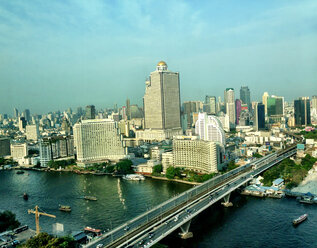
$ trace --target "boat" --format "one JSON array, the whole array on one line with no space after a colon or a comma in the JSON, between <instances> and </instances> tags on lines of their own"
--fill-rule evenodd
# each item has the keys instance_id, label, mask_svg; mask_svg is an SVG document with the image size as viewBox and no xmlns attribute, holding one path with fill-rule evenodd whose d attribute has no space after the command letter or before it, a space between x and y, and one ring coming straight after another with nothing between
<instances>
[{"instance_id":1,"label":"boat","mask_svg":"<svg viewBox=\"0 0 317 248\"><path fill-rule=\"evenodd\" d=\"M26 193L23 194L23 199L26 200L28 200L28 194Z\"/></svg>"},{"instance_id":2,"label":"boat","mask_svg":"<svg viewBox=\"0 0 317 248\"><path fill-rule=\"evenodd\" d=\"M145 180L145 177L143 175L137 174L128 174L124 176L123 175L123 179L127 180L131 180L136 181Z\"/></svg>"},{"instance_id":3,"label":"boat","mask_svg":"<svg viewBox=\"0 0 317 248\"><path fill-rule=\"evenodd\" d=\"M100 236L102 233L100 229L96 229L88 226L84 228L84 231L87 232L92 233L97 236Z\"/></svg>"},{"instance_id":4,"label":"boat","mask_svg":"<svg viewBox=\"0 0 317 248\"><path fill-rule=\"evenodd\" d=\"M60 211L71 212L71 207L66 205L59 205L59 209Z\"/></svg>"},{"instance_id":5,"label":"boat","mask_svg":"<svg viewBox=\"0 0 317 248\"><path fill-rule=\"evenodd\" d=\"M84 199L87 200L93 201L97 201L97 198L93 196L84 196Z\"/></svg>"},{"instance_id":6,"label":"boat","mask_svg":"<svg viewBox=\"0 0 317 248\"><path fill-rule=\"evenodd\" d=\"M17 171L16 174L24 174L24 171Z\"/></svg>"},{"instance_id":7,"label":"boat","mask_svg":"<svg viewBox=\"0 0 317 248\"><path fill-rule=\"evenodd\" d=\"M306 214L305 214L301 216L296 219L293 220L293 225L297 225L306 220L308 215Z\"/></svg>"}]
</instances>

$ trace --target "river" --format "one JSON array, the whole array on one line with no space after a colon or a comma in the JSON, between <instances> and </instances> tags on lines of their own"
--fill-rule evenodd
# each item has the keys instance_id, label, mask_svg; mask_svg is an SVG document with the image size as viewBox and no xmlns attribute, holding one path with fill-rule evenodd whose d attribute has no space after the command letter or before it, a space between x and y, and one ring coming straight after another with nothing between
<instances>
[{"instance_id":1,"label":"river","mask_svg":"<svg viewBox=\"0 0 317 248\"><path fill-rule=\"evenodd\" d=\"M37 205L46 213L56 215L56 219L45 217L40 217L40 225L43 231L53 233L52 227L53 223L63 223L66 234L71 231L82 230L85 225L106 230L124 222L169 198L190 188L191 186L179 183L149 179L141 182L127 181L109 176L80 175L63 172L45 172L27 171L19 176L15 171L0 171L0 211L9 210L14 212L21 223L26 224L35 229L34 215L29 215L27 211ZM179 239L176 231L161 242L171 247L313 247L317 247L317 205L303 205L292 199L263 199L234 195L232 199L234 206L230 208L225 208L218 204L208 209L198 217L194 219L190 229L194 235L193 239L185 240ZM292 226L291 221L304 213L308 213L308 220L297 227ZM73 209L70 213L61 212L57 209L59 204L70 205ZM98 201L87 201L81 198L85 195L97 196ZM27 192L30 196L28 202L22 199L23 192Z\"/></svg>"}]
</instances>

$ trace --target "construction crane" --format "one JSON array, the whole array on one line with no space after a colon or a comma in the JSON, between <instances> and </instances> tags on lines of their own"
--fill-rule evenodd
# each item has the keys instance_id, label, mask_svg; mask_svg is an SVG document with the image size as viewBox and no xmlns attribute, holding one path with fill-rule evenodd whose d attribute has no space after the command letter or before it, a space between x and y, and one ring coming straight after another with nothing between
<instances>
[{"instance_id":1,"label":"construction crane","mask_svg":"<svg viewBox=\"0 0 317 248\"><path fill-rule=\"evenodd\" d=\"M43 212L39 212L38 210L39 208L36 204L35 209L35 210L32 209L31 211L29 208L28 213L29 214L35 214L36 231L36 234L39 234L40 233L40 229L39 220L40 215L47 216L52 218L56 218L56 216L54 215L48 214Z\"/></svg>"}]
</instances>

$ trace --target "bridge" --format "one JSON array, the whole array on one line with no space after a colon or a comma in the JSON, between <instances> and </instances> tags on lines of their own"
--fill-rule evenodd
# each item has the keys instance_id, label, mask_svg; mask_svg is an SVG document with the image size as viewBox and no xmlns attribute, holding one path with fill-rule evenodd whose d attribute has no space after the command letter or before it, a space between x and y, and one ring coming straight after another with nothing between
<instances>
[{"instance_id":1,"label":"bridge","mask_svg":"<svg viewBox=\"0 0 317 248\"><path fill-rule=\"evenodd\" d=\"M107 247L111 248L118 247L128 247L141 248L150 247L180 227L181 232L180 235L183 238L190 238L192 234L189 230L190 225L193 218L212 205L221 200L224 206L230 206L230 194L238 188L245 185L255 177L284 159L293 155L296 153L296 145L292 146L279 152L273 153L230 171L224 174L219 175L172 198L164 202L152 209L142 214L104 234L94 239L83 247L87 248L94 247Z\"/></svg>"}]
</instances>

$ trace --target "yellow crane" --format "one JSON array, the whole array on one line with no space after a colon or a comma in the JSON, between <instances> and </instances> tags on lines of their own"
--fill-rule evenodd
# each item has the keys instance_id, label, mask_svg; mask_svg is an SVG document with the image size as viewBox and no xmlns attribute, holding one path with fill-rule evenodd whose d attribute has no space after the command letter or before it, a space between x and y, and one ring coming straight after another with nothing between
<instances>
[{"instance_id":1,"label":"yellow crane","mask_svg":"<svg viewBox=\"0 0 317 248\"><path fill-rule=\"evenodd\" d=\"M32 209L31 211L29 208L28 213L29 214L35 214L36 230L36 234L39 234L40 233L40 229L39 220L40 215L47 216L52 218L56 218L56 216L54 215L48 214L43 212L39 212L38 210L39 208L36 204L35 209L35 210Z\"/></svg>"}]
</instances>

